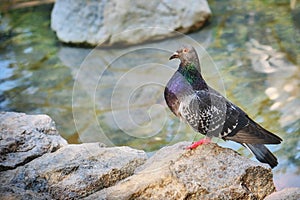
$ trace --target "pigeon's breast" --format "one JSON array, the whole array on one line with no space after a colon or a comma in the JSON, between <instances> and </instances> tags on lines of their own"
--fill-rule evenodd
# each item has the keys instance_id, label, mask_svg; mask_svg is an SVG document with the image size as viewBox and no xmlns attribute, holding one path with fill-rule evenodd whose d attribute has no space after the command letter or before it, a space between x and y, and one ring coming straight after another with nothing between
<instances>
[{"instance_id":1,"label":"pigeon's breast","mask_svg":"<svg viewBox=\"0 0 300 200\"><path fill-rule=\"evenodd\" d=\"M176 95L177 98L182 101L186 96L191 95L195 92L192 87L181 73L177 72L176 72L169 81L166 87L167 87L169 91Z\"/></svg>"},{"instance_id":2,"label":"pigeon's breast","mask_svg":"<svg viewBox=\"0 0 300 200\"><path fill-rule=\"evenodd\" d=\"M176 72L169 81L166 86L164 94L166 102L171 111L177 116L180 117L179 108L180 103L184 100L186 96L190 95L194 92L192 87L179 72Z\"/></svg>"}]
</instances>

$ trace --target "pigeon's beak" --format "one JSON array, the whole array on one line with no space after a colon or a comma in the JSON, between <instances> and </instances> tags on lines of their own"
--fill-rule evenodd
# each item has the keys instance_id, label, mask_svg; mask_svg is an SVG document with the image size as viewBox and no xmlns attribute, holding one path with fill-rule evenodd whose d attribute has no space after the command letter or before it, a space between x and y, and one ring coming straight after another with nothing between
<instances>
[{"instance_id":1,"label":"pigeon's beak","mask_svg":"<svg viewBox=\"0 0 300 200\"><path fill-rule=\"evenodd\" d=\"M178 52L177 52L173 53L173 55L168 59L171 60L177 58L179 58L179 56Z\"/></svg>"}]
</instances>

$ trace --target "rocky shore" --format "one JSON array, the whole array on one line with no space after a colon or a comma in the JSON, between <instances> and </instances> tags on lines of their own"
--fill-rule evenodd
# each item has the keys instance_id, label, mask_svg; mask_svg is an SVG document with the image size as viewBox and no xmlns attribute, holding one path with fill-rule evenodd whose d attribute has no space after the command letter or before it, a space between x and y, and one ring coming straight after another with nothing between
<instances>
[{"instance_id":1,"label":"rocky shore","mask_svg":"<svg viewBox=\"0 0 300 200\"><path fill-rule=\"evenodd\" d=\"M128 147L108 147L100 143L69 144L61 137L56 129L54 121L48 115L27 115L23 113L4 112L0 114L0 180L1 184L0 189L1 199L137 199L265 199L271 200L278 199L299 199L300 195L299 188L290 188L277 192L274 185L272 171L267 165L256 162L241 156L232 150L220 147L216 144L203 145L192 151L184 149L190 142L182 142L162 148L149 158L146 152Z\"/></svg>"}]
</instances>

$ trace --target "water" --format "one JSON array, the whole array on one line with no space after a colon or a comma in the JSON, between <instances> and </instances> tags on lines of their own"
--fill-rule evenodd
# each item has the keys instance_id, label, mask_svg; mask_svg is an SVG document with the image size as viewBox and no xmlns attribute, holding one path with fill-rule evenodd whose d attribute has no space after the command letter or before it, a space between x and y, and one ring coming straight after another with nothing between
<instances>
[{"instance_id":1,"label":"water","mask_svg":"<svg viewBox=\"0 0 300 200\"><path fill-rule=\"evenodd\" d=\"M179 122L166 107L163 97L164 86L178 65L177 61L168 61L169 56L182 42L196 45L202 61L202 69L204 76L211 85L241 107L254 119L266 128L282 137L284 141L281 145L269 146L279 160L279 166L274 169L274 180L278 189L294 186L300 186L299 176L300 170L300 143L298 142L300 134L300 92L299 88L300 36L299 23L296 19L300 12L300 5L291 11L288 2L282 1L265 2L261 1L235 1L230 4L222 1L210 1L213 17L209 24L199 32L176 38L136 46L111 49L99 49L72 47L59 43L50 28L50 14L52 5L2 12L0 20L0 110L24 112L31 114L46 113L54 119L61 134L70 143L100 141L110 145L126 145L152 152L164 146L185 140L192 141L201 137L184 124ZM233 142L226 142L216 139L219 144L236 150L245 156L251 157L248 152ZM200 46L194 42L200 42Z\"/></svg>"}]
</instances>

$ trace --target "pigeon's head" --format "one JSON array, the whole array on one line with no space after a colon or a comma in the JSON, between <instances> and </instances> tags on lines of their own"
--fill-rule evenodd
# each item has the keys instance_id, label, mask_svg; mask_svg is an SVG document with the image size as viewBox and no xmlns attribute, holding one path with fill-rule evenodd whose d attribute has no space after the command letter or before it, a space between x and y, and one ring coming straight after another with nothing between
<instances>
[{"instance_id":1,"label":"pigeon's head","mask_svg":"<svg viewBox=\"0 0 300 200\"><path fill-rule=\"evenodd\" d=\"M191 46L188 46L186 45L176 51L169 59L170 60L177 58L181 61L181 65L182 67L186 66L190 64L193 64L198 67L199 66L199 62L196 50Z\"/></svg>"}]
</instances>

